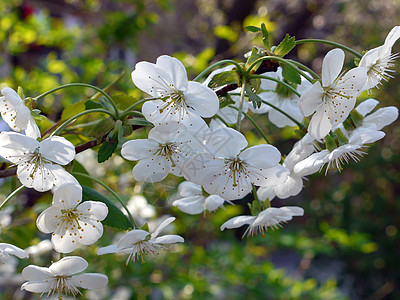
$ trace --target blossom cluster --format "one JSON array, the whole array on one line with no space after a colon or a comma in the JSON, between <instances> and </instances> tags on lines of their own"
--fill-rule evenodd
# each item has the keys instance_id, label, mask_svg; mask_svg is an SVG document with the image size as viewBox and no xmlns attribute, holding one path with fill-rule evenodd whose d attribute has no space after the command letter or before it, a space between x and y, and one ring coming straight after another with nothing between
<instances>
[{"instance_id":1,"label":"blossom cluster","mask_svg":"<svg viewBox=\"0 0 400 300\"><path fill-rule=\"evenodd\" d=\"M286 80L283 64L275 69L251 78L252 72L237 64L212 71L202 83L189 80L184 66L178 59L165 55L159 57L155 63L139 62L132 73L132 80L136 87L151 96L142 105L141 113L151 127L146 138L125 140L121 129L115 129L121 143L120 154L125 160L137 161L131 173L135 181L153 183L162 181L170 174L182 178L173 206L188 214L212 212L236 201L249 197L251 214L236 216L221 224L220 230L236 228L247 225L244 237L279 228L294 217L304 216L303 208L296 206L270 207L274 198L286 199L302 192L305 177L321 171L325 166L325 174L331 169L342 170L343 166L351 160L358 162L365 153L368 145L382 139L386 134L381 130L398 118L398 109L394 107L377 108L379 100L360 98L363 92L369 93L390 77L396 56L391 53L394 44L400 36L400 26L395 26L382 45L365 53L355 68L344 70L345 53L339 48L329 51L323 59L321 78L296 69L300 74L297 84ZM103 223L110 211L106 202L83 199L83 187L70 171L76 155L75 146L64 137L41 132L34 119L38 112L32 108L31 100L10 88L2 88L0 100L0 114L12 131L0 132L0 153L13 167L22 187L53 193L52 204L37 216L36 223L39 232L52 236L46 247L62 254L71 253L79 247L95 244L103 235ZM78 256L66 256L47 267L30 265L23 269L22 276L25 282L20 288L33 293L77 296L81 294L80 289L103 288L109 280L106 275L95 273L79 274L89 266L86 260ZM128 254L127 262L141 260L147 255L156 255L168 245L184 242L183 237L175 234L160 235L176 218L167 216L151 231L146 223L139 228L135 223L129 209L124 206L132 222L132 230L116 237L113 244L96 250L98 255L117 253ZM271 123L279 128L299 126L302 137L285 156L265 138L264 143L252 145L240 130L240 124L249 113L265 115ZM5 263L15 256L23 260L36 252L35 248L24 250L8 243L0 243L0 262ZM235 83L217 82L220 78L232 76L245 75ZM125 119L117 119L130 114L120 114L117 107L115 124L122 124ZM235 87L221 95L220 91L230 84ZM140 219L138 208L132 203L134 216ZM223 97L229 100L230 105L222 105ZM147 207L151 217L155 211Z\"/></svg>"}]
</instances>

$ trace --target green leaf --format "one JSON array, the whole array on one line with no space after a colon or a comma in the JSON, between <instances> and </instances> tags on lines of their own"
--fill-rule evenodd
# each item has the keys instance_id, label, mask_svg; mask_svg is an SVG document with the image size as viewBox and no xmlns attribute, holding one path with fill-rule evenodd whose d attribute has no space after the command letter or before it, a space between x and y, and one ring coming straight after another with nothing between
<instances>
[{"instance_id":1,"label":"green leaf","mask_svg":"<svg viewBox=\"0 0 400 300\"><path fill-rule=\"evenodd\" d=\"M73 165L72 172L76 172L85 174L89 175L89 174L83 165L76 160L74 160ZM91 188L93 188L93 181L85 177L77 175L74 175L75 177L81 185L82 186L87 186Z\"/></svg>"},{"instance_id":2,"label":"green leaf","mask_svg":"<svg viewBox=\"0 0 400 300\"><path fill-rule=\"evenodd\" d=\"M141 126L146 127L154 127L154 125L150 122L142 118L138 118L134 117L133 118L125 119L124 121L126 124L133 125Z\"/></svg>"},{"instance_id":3,"label":"green leaf","mask_svg":"<svg viewBox=\"0 0 400 300\"><path fill-rule=\"evenodd\" d=\"M101 146L98 152L98 162L100 163L104 162L110 158L115 151L118 145L118 131L113 130L108 136Z\"/></svg>"},{"instance_id":4,"label":"green leaf","mask_svg":"<svg viewBox=\"0 0 400 300\"><path fill-rule=\"evenodd\" d=\"M260 28L255 26L247 26L246 25L245 30L256 33L260 31Z\"/></svg>"},{"instance_id":5,"label":"green leaf","mask_svg":"<svg viewBox=\"0 0 400 300\"><path fill-rule=\"evenodd\" d=\"M298 84L301 84L301 78L299 74L292 68L287 66L288 65L284 65L283 67L282 65L282 74L285 79L290 82Z\"/></svg>"},{"instance_id":6,"label":"green leaf","mask_svg":"<svg viewBox=\"0 0 400 300\"><path fill-rule=\"evenodd\" d=\"M275 48L274 53L277 56L283 57L284 56L292 50L295 46L295 37L291 37L287 34L280 44Z\"/></svg>"},{"instance_id":7,"label":"green leaf","mask_svg":"<svg viewBox=\"0 0 400 300\"><path fill-rule=\"evenodd\" d=\"M98 139L100 139L106 134L113 129L115 125L115 121L113 120L109 117L104 119L99 122L93 127L87 133L89 137L94 137Z\"/></svg>"},{"instance_id":8,"label":"green leaf","mask_svg":"<svg viewBox=\"0 0 400 300\"><path fill-rule=\"evenodd\" d=\"M112 227L116 229L125 230L129 230L133 228L129 220L117 206L107 198L96 191L86 186L82 186L83 192L83 197L82 201L99 201L105 203L108 208L108 214L106 218L102 222L104 225Z\"/></svg>"},{"instance_id":9,"label":"green leaf","mask_svg":"<svg viewBox=\"0 0 400 300\"><path fill-rule=\"evenodd\" d=\"M131 96L124 94L115 94L117 95L112 95L112 98L119 108L124 109L128 108L130 106L134 103L138 101L137 99Z\"/></svg>"},{"instance_id":10,"label":"green leaf","mask_svg":"<svg viewBox=\"0 0 400 300\"><path fill-rule=\"evenodd\" d=\"M253 47L253 48L250 55L247 60L245 65L245 69L247 69L249 68L251 64L264 55L260 54L259 49L257 47ZM259 62L258 64L254 66L252 70L257 70L260 65L263 62Z\"/></svg>"},{"instance_id":11,"label":"green leaf","mask_svg":"<svg viewBox=\"0 0 400 300\"><path fill-rule=\"evenodd\" d=\"M99 103L92 100L87 100L85 103L85 109L87 110L91 109L95 109L102 108L102 107Z\"/></svg>"},{"instance_id":12,"label":"green leaf","mask_svg":"<svg viewBox=\"0 0 400 300\"><path fill-rule=\"evenodd\" d=\"M245 90L248 97L249 99L252 103L254 108L260 107L262 103L262 99L255 93L253 91L251 86L247 85L246 86Z\"/></svg>"},{"instance_id":13,"label":"green leaf","mask_svg":"<svg viewBox=\"0 0 400 300\"><path fill-rule=\"evenodd\" d=\"M270 51L271 50L271 46L269 40L269 33L264 23L262 23L261 26L261 31L263 36L262 41L263 39L263 43L266 49L266 50Z\"/></svg>"},{"instance_id":14,"label":"green leaf","mask_svg":"<svg viewBox=\"0 0 400 300\"><path fill-rule=\"evenodd\" d=\"M18 86L17 91L17 93L22 100L26 99L25 98L25 95L22 87L20 86Z\"/></svg>"},{"instance_id":15,"label":"green leaf","mask_svg":"<svg viewBox=\"0 0 400 300\"><path fill-rule=\"evenodd\" d=\"M231 71L227 71L214 75L213 77L208 85L210 88L214 88L229 84L239 84L240 82L240 78L236 70L229 70Z\"/></svg>"},{"instance_id":16,"label":"green leaf","mask_svg":"<svg viewBox=\"0 0 400 300\"><path fill-rule=\"evenodd\" d=\"M72 117L85 110L85 100L83 100L70 105L63 110L61 117L61 121L64 121Z\"/></svg>"}]
</instances>

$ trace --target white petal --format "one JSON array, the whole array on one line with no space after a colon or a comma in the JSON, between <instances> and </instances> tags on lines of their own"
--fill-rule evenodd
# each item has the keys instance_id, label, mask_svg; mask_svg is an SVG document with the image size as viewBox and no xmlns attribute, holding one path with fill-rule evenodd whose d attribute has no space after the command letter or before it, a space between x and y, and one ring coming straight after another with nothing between
<instances>
[{"instance_id":1,"label":"white petal","mask_svg":"<svg viewBox=\"0 0 400 300\"><path fill-rule=\"evenodd\" d=\"M376 100L371 98L366 100L365 100L362 102L355 108L357 112L361 114L364 117L374 109L379 103L380 102Z\"/></svg>"},{"instance_id":2,"label":"white petal","mask_svg":"<svg viewBox=\"0 0 400 300\"><path fill-rule=\"evenodd\" d=\"M0 243L0 250L7 252L9 254L15 255L16 256L22 259L24 258L28 258L29 257L28 253L20 248L15 246L11 244L4 243Z\"/></svg>"},{"instance_id":3,"label":"white petal","mask_svg":"<svg viewBox=\"0 0 400 300\"><path fill-rule=\"evenodd\" d=\"M260 200L262 201L266 201L267 199L270 201L274 199L276 195L275 191L273 187L260 187L257 191L257 195Z\"/></svg>"},{"instance_id":4,"label":"white petal","mask_svg":"<svg viewBox=\"0 0 400 300\"><path fill-rule=\"evenodd\" d=\"M4 87L1 91L1 93L4 97L6 101L7 102L14 107L16 107L23 103L22 99L20 97L16 91L11 88L7 87Z\"/></svg>"},{"instance_id":5,"label":"white petal","mask_svg":"<svg viewBox=\"0 0 400 300\"><path fill-rule=\"evenodd\" d=\"M254 184L254 185L259 186L275 186L281 184L286 181L287 177L290 173L289 170L284 167L283 166L278 164L277 166L270 168L263 169L261 170L257 173L257 169L252 171L249 175L249 176Z\"/></svg>"},{"instance_id":6,"label":"white petal","mask_svg":"<svg viewBox=\"0 0 400 300\"><path fill-rule=\"evenodd\" d=\"M324 91L321 86L320 82L316 82L315 84L308 89L302 94L300 98L299 105L301 111L304 116L308 116L312 114L321 105L323 101Z\"/></svg>"},{"instance_id":7,"label":"white petal","mask_svg":"<svg viewBox=\"0 0 400 300\"><path fill-rule=\"evenodd\" d=\"M262 144L260 145L254 146L247 149L240 153L239 158L248 164L254 167L261 168L271 168L275 166L280 162L281 158L281 154L277 148L271 145Z\"/></svg>"},{"instance_id":8,"label":"white petal","mask_svg":"<svg viewBox=\"0 0 400 300\"><path fill-rule=\"evenodd\" d=\"M74 231L70 231L70 230L67 225L68 230L61 226L58 226L55 232L52 234L51 241L53 245L54 250L61 253L69 253L76 249L78 245L79 244L75 241L78 239L78 235L77 231L76 227ZM77 235L74 235L74 233L77 233Z\"/></svg>"},{"instance_id":9,"label":"white petal","mask_svg":"<svg viewBox=\"0 0 400 300\"><path fill-rule=\"evenodd\" d=\"M151 235L151 239L153 239L158 236L161 231L163 230L177 218L173 217L170 217L166 219L156 228L156 229Z\"/></svg>"},{"instance_id":10,"label":"white petal","mask_svg":"<svg viewBox=\"0 0 400 300\"><path fill-rule=\"evenodd\" d=\"M49 268L52 274L56 276L68 276L76 274L81 272L85 270L88 266L88 264L86 260L81 257L77 256L67 256L69 257L65 257L58 261L52 264Z\"/></svg>"},{"instance_id":11,"label":"white petal","mask_svg":"<svg viewBox=\"0 0 400 300\"><path fill-rule=\"evenodd\" d=\"M241 150L247 146L247 141L245 137L239 132L231 128L222 128L211 131L210 135L207 139L206 146L206 151L210 154L215 157L219 157L232 158L239 154Z\"/></svg>"},{"instance_id":12,"label":"white petal","mask_svg":"<svg viewBox=\"0 0 400 300\"><path fill-rule=\"evenodd\" d=\"M154 97L168 95L170 91L169 83L163 79L158 77L159 75L154 64L147 62L140 62L136 64L135 69L131 74L133 82L139 89L149 94Z\"/></svg>"},{"instance_id":13,"label":"white petal","mask_svg":"<svg viewBox=\"0 0 400 300\"><path fill-rule=\"evenodd\" d=\"M292 215L293 216L303 216L304 214L304 209L300 207L294 206L285 206L280 208L281 210L286 211Z\"/></svg>"},{"instance_id":14,"label":"white petal","mask_svg":"<svg viewBox=\"0 0 400 300\"><path fill-rule=\"evenodd\" d=\"M301 177L303 176L307 176L312 174L318 172L325 163L328 162L329 151L327 150L323 150L323 151L316 153L313 154L307 158L301 161L295 165L293 170L296 175Z\"/></svg>"},{"instance_id":15,"label":"white petal","mask_svg":"<svg viewBox=\"0 0 400 300\"><path fill-rule=\"evenodd\" d=\"M394 122L398 117L399 112L397 108L393 106L389 106L391 107L386 107L378 109L377 111L365 117L363 121L363 126L366 126L375 125L377 130L380 130L386 126L387 126Z\"/></svg>"},{"instance_id":16,"label":"white petal","mask_svg":"<svg viewBox=\"0 0 400 300\"><path fill-rule=\"evenodd\" d=\"M76 178L66 171L62 166L55 164L52 165L47 167L51 170L51 172L54 176L54 186L59 187L67 183L71 183L76 185L80 185Z\"/></svg>"},{"instance_id":17,"label":"white petal","mask_svg":"<svg viewBox=\"0 0 400 300\"><path fill-rule=\"evenodd\" d=\"M225 200L219 196L217 195L211 195L207 197L205 203L205 208L209 211L213 211L220 207L224 204Z\"/></svg>"},{"instance_id":18,"label":"white petal","mask_svg":"<svg viewBox=\"0 0 400 300\"><path fill-rule=\"evenodd\" d=\"M53 162L57 163L61 165L65 165L72 161L75 157L75 148L73 144L64 138L58 136L54 136L46 139L40 142L40 153L47 159Z\"/></svg>"},{"instance_id":19,"label":"white petal","mask_svg":"<svg viewBox=\"0 0 400 300\"><path fill-rule=\"evenodd\" d=\"M149 232L142 230L138 229L134 229L125 234L119 241L116 246L120 249L126 248L130 248L137 243L143 241L149 234Z\"/></svg>"},{"instance_id":20,"label":"white petal","mask_svg":"<svg viewBox=\"0 0 400 300\"><path fill-rule=\"evenodd\" d=\"M107 285L108 281L108 277L105 275L97 273L87 273L85 274L75 275L71 277L71 279L74 285L85 289L94 289L103 288Z\"/></svg>"},{"instance_id":21,"label":"white petal","mask_svg":"<svg viewBox=\"0 0 400 300\"><path fill-rule=\"evenodd\" d=\"M232 218L227 221L223 224L221 225L220 230L222 231L227 228L228 229L237 228L247 224L251 225L254 221L256 218L256 216L238 216L233 218Z\"/></svg>"},{"instance_id":22,"label":"white petal","mask_svg":"<svg viewBox=\"0 0 400 300\"><path fill-rule=\"evenodd\" d=\"M373 143L378 140L382 139L385 135L385 133L381 131L378 131L374 129L359 127L353 131L349 139L349 143L352 144L362 145L365 144Z\"/></svg>"},{"instance_id":23,"label":"white petal","mask_svg":"<svg viewBox=\"0 0 400 300\"><path fill-rule=\"evenodd\" d=\"M177 207L182 211L188 214L189 214L193 215L202 213L205 209L204 205L206 197L199 195L197 196L193 196L187 197L177 200L172 203L172 205Z\"/></svg>"},{"instance_id":24,"label":"white petal","mask_svg":"<svg viewBox=\"0 0 400 300\"><path fill-rule=\"evenodd\" d=\"M188 82L186 70L183 64L177 59L166 55L161 55L163 56L158 57L156 63L156 68L159 74L164 75L166 80L170 83L174 85L177 90L184 90L187 88Z\"/></svg>"},{"instance_id":25,"label":"white petal","mask_svg":"<svg viewBox=\"0 0 400 300\"><path fill-rule=\"evenodd\" d=\"M183 181L185 182L180 183L178 187L178 192L181 197L188 197L194 195L202 195L202 190L200 185L187 181Z\"/></svg>"},{"instance_id":26,"label":"white petal","mask_svg":"<svg viewBox=\"0 0 400 300\"><path fill-rule=\"evenodd\" d=\"M127 142L123 144L121 151L121 154L125 159L133 161L152 156L156 152L159 147L159 143L156 141L152 139L135 139L137 140L132 140Z\"/></svg>"},{"instance_id":27,"label":"white petal","mask_svg":"<svg viewBox=\"0 0 400 300\"><path fill-rule=\"evenodd\" d=\"M113 253L117 252L119 249L116 245L113 244L105 247L103 247L99 248L97 252L97 255L102 255L106 254Z\"/></svg>"},{"instance_id":28,"label":"white petal","mask_svg":"<svg viewBox=\"0 0 400 300\"><path fill-rule=\"evenodd\" d=\"M54 278L52 278L48 280L38 281L32 281L26 282L21 286L21 290L25 290L34 293L44 293L49 292L52 288L54 281L56 281L56 279Z\"/></svg>"},{"instance_id":29,"label":"white petal","mask_svg":"<svg viewBox=\"0 0 400 300\"><path fill-rule=\"evenodd\" d=\"M54 277L49 268L36 266L34 265L29 265L23 269L22 274L23 279L28 281L33 280L37 280L37 281L49 279L53 277Z\"/></svg>"},{"instance_id":30,"label":"white petal","mask_svg":"<svg viewBox=\"0 0 400 300\"><path fill-rule=\"evenodd\" d=\"M201 84L196 82L190 81L188 85L188 89L185 95L186 104L193 108L196 113L201 116L207 118L214 116L217 112L219 108L219 101L216 93L209 88Z\"/></svg>"},{"instance_id":31,"label":"white petal","mask_svg":"<svg viewBox=\"0 0 400 300\"><path fill-rule=\"evenodd\" d=\"M332 127L332 125L325 111L324 106L321 105L313 116L310 122L308 129L308 131L313 138L317 139L321 139L325 137L328 134Z\"/></svg>"},{"instance_id":32,"label":"white petal","mask_svg":"<svg viewBox=\"0 0 400 300\"><path fill-rule=\"evenodd\" d=\"M400 26L396 26L392 28L392 29L387 36L385 40L384 45L386 48L391 50L394 44L400 37Z\"/></svg>"},{"instance_id":33,"label":"white petal","mask_svg":"<svg viewBox=\"0 0 400 300\"><path fill-rule=\"evenodd\" d=\"M163 235L165 236L158 237L150 240L152 243L163 244L184 243L184 239L181 236L177 235Z\"/></svg>"},{"instance_id":34,"label":"white petal","mask_svg":"<svg viewBox=\"0 0 400 300\"><path fill-rule=\"evenodd\" d=\"M13 132L0 132L0 150L1 156L14 163L19 163L22 157L25 158L27 153L33 153L35 149L39 146L39 142L31 138L24 135Z\"/></svg>"},{"instance_id":35,"label":"white petal","mask_svg":"<svg viewBox=\"0 0 400 300\"><path fill-rule=\"evenodd\" d=\"M38 191L42 192L50 190L53 186L54 182L54 176L50 169L51 165L45 163L40 166L36 166L35 164L27 164L21 165L23 164L17 166L17 176L22 184L29 188L33 188Z\"/></svg>"},{"instance_id":36,"label":"white petal","mask_svg":"<svg viewBox=\"0 0 400 300\"><path fill-rule=\"evenodd\" d=\"M17 110L15 118L15 124L16 128L14 129L13 126L9 126L14 130L21 131L19 130L22 129L26 129L30 116L31 113L28 107L27 107L23 104L22 104L17 107Z\"/></svg>"},{"instance_id":37,"label":"white petal","mask_svg":"<svg viewBox=\"0 0 400 300\"><path fill-rule=\"evenodd\" d=\"M56 207L52 206L43 211L38 217L36 221L36 224L39 230L44 233L51 233L55 231L57 229L58 225L56 225L60 222L60 218L62 215L61 209Z\"/></svg>"},{"instance_id":38,"label":"white petal","mask_svg":"<svg viewBox=\"0 0 400 300\"><path fill-rule=\"evenodd\" d=\"M164 156L157 155L150 159L150 158L140 160L133 169L132 172L133 178L137 181L153 182L151 183L162 181L168 174L171 170L171 162L166 160Z\"/></svg>"},{"instance_id":39,"label":"white petal","mask_svg":"<svg viewBox=\"0 0 400 300\"><path fill-rule=\"evenodd\" d=\"M293 175L294 176L288 176L287 180L283 183L274 187L274 189L276 192L277 197L281 199L285 199L289 197L294 196L300 193L303 187L303 182L302 177Z\"/></svg>"},{"instance_id":40,"label":"white petal","mask_svg":"<svg viewBox=\"0 0 400 300\"><path fill-rule=\"evenodd\" d=\"M25 130L25 134L29 137L34 138L32 139L36 139L42 136L39 129L35 121L32 117L30 117Z\"/></svg>"},{"instance_id":41,"label":"white petal","mask_svg":"<svg viewBox=\"0 0 400 300\"><path fill-rule=\"evenodd\" d=\"M53 196L53 205L59 208L68 209L74 208L81 202L82 198L82 186L71 183L66 183L56 189Z\"/></svg>"},{"instance_id":42,"label":"white petal","mask_svg":"<svg viewBox=\"0 0 400 300\"><path fill-rule=\"evenodd\" d=\"M326 87L330 86L339 75L342 69L344 61L345 55L343 50L336 48L327 53L323 60L322 69L322 86Z\"/></svg>"},{"instance_id":43,"label":"white petal","mask_svg":"<svg viewBox=\"0 0 400 300\"><path fill-rule=\"evenodd\" d=\"M95 201L86 201L82 203L77 207L77 212L83 212L81 213L90 215L97 220L101 221L105 219L108 214L108 210L107 206L103 202Z\"/></svg>"}]
</instances>

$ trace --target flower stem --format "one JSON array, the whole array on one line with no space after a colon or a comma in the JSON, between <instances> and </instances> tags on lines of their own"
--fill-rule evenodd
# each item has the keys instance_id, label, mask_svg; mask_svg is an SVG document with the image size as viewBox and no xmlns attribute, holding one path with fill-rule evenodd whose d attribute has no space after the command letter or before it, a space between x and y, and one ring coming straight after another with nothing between
<instances>
[{"instance_id":1,"label":"flower stem","mask_svg":"<svg viewBox=\"0 0 400 300\"><path fill-rule=\"evenodd\" d=\"M300 70L297 66L289 61L289 60L281 58L282 57L272 56L265 56L258 59L251 64L247 70L247 72L249 72L259 63L265 60L275 60L280 62L290 67L299 74L305 78L310 82L312 83L315 80L312 78L304 72Z\"/></svg>"},{"instance_id":2,"label":"flower stem","mask_svg":"<svg viewBox=\"0 0 400 300\"><path fill-rule=\"evenodd\" d=\"M292 63L298 67L299 67L311 74L315 79L319 79L319 80L321 79L319 75L314 72L313 70L301 63L297 61L293 60L288 60Z\"/></svg>"},{"instance_id":3,"label":"flower stem","mask_svg":"<svg viewBox=\"0 0 400 300\"><path fill-rule=\"evenodd\" d=\"M96 112L107 114L111 116L112 118L116 119L116 117L113 113L103 109L90 109L77 114L78 115L73 116L67 120L50 135L50 137L57 134L63 130L66 126L74 120L83 115Z\"/></svg>"},{"instance_id":4,"label":"flower stem","mask_svg":"<svg viewBox=\"0 0 400 300\"><path fill-rule=\"evenodd\" d=\"M358 58L362 58L362 55L359 53L348 47L343 45L336 42L326 40L316 39L305 39L301 40L297 40L296 43L297 44L310 43L319 43L331 45L342 49L352 54Z\"/></svg>"},{"instance_id":5,"label":"flower stem","mask_svg":"<svg viewBox=\"0 0 400 300\"><path fill-rule=\"evenodd\" d=\"M246 85L246 80L243 80L240 97L238 112L237 123L237 130L240 131L241 123L241 115L243 110L244 100L245 102L244 97Z\"/></svg>"},{"instance_id":6,"label":"flower stem","mask_svg":"<svg viewBox=\"0 0 400 300\"><path fill-rule=\"evenodd\" d=\"M246 113L244 112L241 113L252 123L252 124L264 139L268 144L270 144L267 137L266 136L262 131L261 129L256 123L253 118ZM239 111L240 110L236 107L232 105L230 105L228 106L234 109Z\"/></svg>"},{"instance_id":7,"label":"flower stem","mask_svg":"<svg viewBox=\"0 0 400 300\"><path fill-rule=\"evenodd\" d=\"M289 89L295 94L299 97L302 95L293 87L287 83L284 82L280 80L269 76L261 75L249 75L249 79L254 79L256 78L270 80L278 83L284 86Z\"/></svg>"},{"instance_id":8,"label":"flower stem","mask_svg":"<svg viewBox=\"0 0 400 300\"><path fill-rule=\"evenodd\" d=\"M150 98L146 98L138 101L133 104L126 109L124 111L119 117L120 120L122 120L131 113L131 110L136 107L148 101L152 100L161 99L158 97L154 97Z\"/></svg>"},{"instance_id":9,"label":"flower stem","mask_svg":"<svg viewBox=\"0 0 400 300\"><path fill-rule=\"evenodd\" d=\"M59 86L33 98L33 100L37 101L44 97L61 89L78 86L81 86L93 89L97 91L105 97L112 106L114 110L116 116L118 117L119 113L118 109L116 105L110 96L105 92L101 89L95 86L89 84L83 83L69 83L71 84L67 84Z\"/></svg>"},{"instance_id":10,"label":"flower stem","mask_svg":"<svg viewBox=\"0 0 400 300\"><path fill-rule=\"evenodd\" d=\"M117 200L122 206L128 215L130 220L133 227L134 228L138 228L138 227L132 215L127 207L121 198L109 187L104 183L96 178L93 177L87 174L82 173L78 172L72 172L73 175L79 176L87 178L96 182L109 191Z\"/></svg>"},{"instance_id":11,"label":"flower stem","mask_svg":"<svg viewBox=\"0 0 400 300\"><path fill-rule=\"evenodd\" d=\"M7 205L8 201L10 200L19 192L24 188L26 187L23 185L22 185L16 189L10 194L9 195L0 205L0 210Z\"/></svg>"},{"instance_id":12,"label":"flower stem","mask_svg":"<svg viewBox=\"0 0 400 300\"><path fill-rule=\"evenodd\" d=\"M198 75L193 79L193 81L197 81L205 75L210 71L216 67L217 67L223 64L232 64L236 66L239 72L242 72L242 69L240 65L236 62L232 60L222 60L208 67L204 70Z\"/></svg>"}]
</instances>

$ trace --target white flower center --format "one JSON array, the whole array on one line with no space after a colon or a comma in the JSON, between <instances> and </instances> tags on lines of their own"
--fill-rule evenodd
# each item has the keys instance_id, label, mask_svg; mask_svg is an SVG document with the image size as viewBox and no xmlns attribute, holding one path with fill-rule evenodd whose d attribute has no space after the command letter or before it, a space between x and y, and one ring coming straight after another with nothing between
<instances>
[{"instance_id":1,"label":"white flower center","mask_svg":"<svg viewBox=\"0 0 400 300\"><path fill-rule=\"evenodd\" d=\"M246 174L250 173L246 168L247 164L241 160L237 157L233 159L227 159L226 164L227 169L225 173L229 171L230 169L231 175L230 173L229 177L233 178L234 184L233 182L233 187L236 187L238 184L238 177L240 177L243 173L246 179L247 178Z\"/></svg>"},{"instance_id":2,"label":"white flower center","mask_svg":"<svg viewBox=\"0 0 400 300\"><path fill-rule=\"evenodd\" d=\"M131 252L128 257L126 264L128 264L130 260L131 261L135 262L136 260L140 258L142 262L143 264L144 262L144 255L149 255L155 256L159 254L160 250L166 249L166 247L162 245L155 243L151 243L145 240L134 244Z\"/></svg>"},{"instance_id":3,"label":"white flower center","mask_svg":"<svg viewBox=\"0 0 400 300\"><path fill-rule=\"evenodd\" d=\"M62 300L62 294L71 295L75 297L75 296L79 294L81 295L81 293L76 287L70 277L64 276L56 276L53 280L50 290L48 293L48 297L53 295L55 293L59 294L58 295L58 299Z\"/></svg>"}]
</instances>

